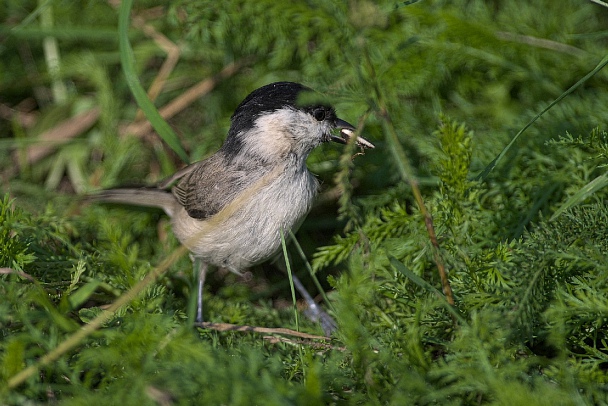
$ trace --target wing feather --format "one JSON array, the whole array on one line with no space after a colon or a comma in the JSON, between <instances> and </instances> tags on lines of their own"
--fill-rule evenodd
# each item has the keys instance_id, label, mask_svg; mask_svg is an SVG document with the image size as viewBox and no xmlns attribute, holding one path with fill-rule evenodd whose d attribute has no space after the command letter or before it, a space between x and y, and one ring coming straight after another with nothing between
<instances>
[{"instance_id":1,"label":"wing feather","mask_svg":"<svg viewBox=\"0 0 608 406\"><path fill-rule=\"evenodd\" d=\"M178 184L172 190L173 194L191 217L202 220L210 217L217 213L228 204L248 186L253 184L268 172L269 168L259 167L260 163L250 162L246 164L230 163L222 153L218 152L206 160L193 164L194 168L185 172Z\"/></svg>"}]
</instances>

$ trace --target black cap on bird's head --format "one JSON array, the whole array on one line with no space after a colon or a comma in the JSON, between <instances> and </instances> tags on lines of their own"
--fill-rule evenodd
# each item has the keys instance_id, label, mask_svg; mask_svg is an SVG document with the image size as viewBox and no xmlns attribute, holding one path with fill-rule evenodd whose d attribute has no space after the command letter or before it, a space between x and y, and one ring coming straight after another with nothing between
<instances>
[{"instance_id":1,"label":"black cap on bird's head","mask_svg":"<svg viewBox=\"0 0 608 406\"><path fill-rule=\"evenodd\" d=\"M238 132L252 128L257 117L267 112L272 112L287 106L296 106L297 100L301 92L311 90L300 84L292 82L276 82L264 86L257 89L252 92L239 104L231 118L232 124L231 132Z\"/></svg>"},{"instance_id":2,"label":"black cap on bird's head","mask_svg":"<svg viewBox=\"0 0 608 406\"><path fill-rule=\"evenodd\" d=\"M311 89L298 83L290 82L276 82L261 87L253 91L239 104L231 118L232 123L227 140L228 144L240 142L236 139L238 134L251 130L256 124L256 120L262 116L285 108L289 108L306 112L318 122L327 122L328 128L340 130L340 137L327 133L321 141L332 141L344 143L354 135L355 127L345 121L338 118L333 107L322 101L322 96ZM374 148L373 144L359 136L356 143L363 148Z\"/></svg>"}]
</instances>

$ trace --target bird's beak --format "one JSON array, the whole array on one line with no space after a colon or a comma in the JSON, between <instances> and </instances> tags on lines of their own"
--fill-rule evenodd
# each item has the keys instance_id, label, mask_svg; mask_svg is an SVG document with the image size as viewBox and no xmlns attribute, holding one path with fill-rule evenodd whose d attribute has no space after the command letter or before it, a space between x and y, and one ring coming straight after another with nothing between
<instances>
[{"instance_id":1,"label":"bird's beak","mask_svg":"<svg viewBox=\"0 0 608 406\"><path fill-rule=\"evenodd\" d=\"M356 128L352 125L346 121L339 119L335 119L335 127L340 130L340 136L336 136L332 135L331 140L335 142L346 144L348 140L352 137L356 135ZM376 148L373 144L362 137L358 136L356 140L357 145L362 148Z\"/></svg>"}]
</instances>

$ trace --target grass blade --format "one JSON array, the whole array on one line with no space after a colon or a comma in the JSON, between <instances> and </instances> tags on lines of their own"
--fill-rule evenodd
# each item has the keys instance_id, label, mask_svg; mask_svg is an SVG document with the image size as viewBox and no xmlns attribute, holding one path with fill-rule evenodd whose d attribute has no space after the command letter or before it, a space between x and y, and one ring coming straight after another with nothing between
<instances>
[{"instance_id":1,"label":"grass blade","mask_svg":"<svg viewBox=\"0 0 608 406\"><path fill-rule=\"evenodd\" d=\"M309 274L313 281L319 293L322 297L324 302L329 308L333 310L333 304L329 300L321 284L311 266L302 248L296 238L294 233L290 230L290 236L298 253L304 262Z\"/></svg>"},{"instance_id":2,"label":"grass blade","mask_svg":"<svg viewBox=\"0 0 608 406\"><path fill-rule=\"evenodd\" d=\"M189 159L178 138L166 121L162 117L147 95L140 83L135 70L135 63L133 51L128 40L129 18L132 0L123 0L121 4L119 16L119 40L121 64L129 87L139 106L155 130L159 135L169 146L185 163L189 163Z\"/></svg>"},{"instance_id":3,"label":"grass blade","mask_svg":"<svg viewBox=\"0 0 608 406\"><path fill-rule=\"evenodd\" d=\"M292 299L294 308L296 331L300 332L299 324L299 320L297 306L297 302L295 293L295 289L293 279L292 272L288 255L285 238L283 231L281 229L281 243L286 265L289 278L290 286L292 295Z\"/></svg>"},{"instance_id":4,"label":"grass blade","mask_svg":"<svg viewBox=\"0 0 608 406\"><path fill-rule=\"evenodd\" d=\"M475 179L483 181L488 177L489 174L496 166L521 135L525 131L536 121L549 110L567 96L573 92L602 69L608 64L608 56L605 56L598 64L595 68L563 93L533 118L518 132L504 149L500 152L498 156L491 161L486 167Z\"/></svg>"},{"instance_id":5,"label":"grass blade","mask_svg":"<svg viewBox=\"0 0 608 406\"><path fill-rule=\"evenodd\" d=\"M389 256L390 263L394 268L414 283L427 291L436 295L444 306L454 318L456 320L462 325L466 324L466 322L462 317L454 306L448 302L445 296L437 289L409 269L401 262L392 256Z\"/></svg>"},{"instance_id":6,"label":"grass blade","mask_svg":"<svg viewBox=\"0 0 608 406\"><path fill-rule=\"evenodd\" d=\"M551 221L555 219L565 211L571 208L584 200L593 194L597 191L607 186L608 184L608 174L602 174L584 186L572 196L554 213L550 219Z\"/></svg>"}]
</instances>

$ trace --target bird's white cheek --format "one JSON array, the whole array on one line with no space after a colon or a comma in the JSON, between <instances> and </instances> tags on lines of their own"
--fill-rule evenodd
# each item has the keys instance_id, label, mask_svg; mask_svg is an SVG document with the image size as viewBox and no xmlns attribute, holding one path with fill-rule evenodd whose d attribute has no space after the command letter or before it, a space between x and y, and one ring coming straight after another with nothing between
<instances>
[{"instance_id":1,"label":"bird's white cheek","mask_svg":"<svg viewBox=\"0 0 608 406\"><path fill-rule=\"evenodd\" d=\"M292 150L292 142L284 132L272 131L263 131L259 130L250 135L250 136L244 144L245 152L249 154L266 158L283 157L287 155Z\"/></svg>"},{"instance_id":2,"label":"bird's white cheek","mask_svg":"<svg viewBox=\"0 0 608 406\"><path fill-rule=\"evenodd\" d=\"M293 143L289 135L289 129L288 125L290 117L286 113L276 112L275 113L264 115L257 118L255 126L244 140L244 144L247 151L256 155L265 157L284 156L290 152Z\"/></svg>"}]
</instances>

